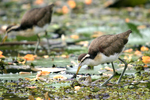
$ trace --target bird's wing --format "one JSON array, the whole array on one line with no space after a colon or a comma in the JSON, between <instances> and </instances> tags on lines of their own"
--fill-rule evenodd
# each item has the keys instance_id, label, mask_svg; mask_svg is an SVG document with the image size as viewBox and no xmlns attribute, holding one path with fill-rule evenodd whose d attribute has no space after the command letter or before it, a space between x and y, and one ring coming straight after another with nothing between
<instances>
[{"instance_id":1,"label":"bird's wing","mask_svg":"<svg viewBox=\"0 0 150 100\"><path fill-rule=\"evenodd\" d=\"M49 24L51 21L52 14L52 10L51 6L48 6L40 10L36 16L35 20L37 20L37 26L42 27L46 24Z\"/></svg>"},{"instance_id":2,"label":"bird's wing","mask_svg":"<svg viewBox=\"0 0 150 100\"><path fill-rule=\"evenodd\" d=\"M122 38L121 38L117 35L105 35L101 36L97 38L92 41L89 47L89 52L87 52L91 55L93 55L92 59L93 57L94 59L97 54L98 53L100 52L106 55L107 56L112 55L116 53L120 53L122 50L125 44L128 41L126 37L126 39Z\"/></svg>"},{"instance_id":3,"label":"bird's wing","mask_svg":"<svg viewBox=\"0 0 150 100\"><path fill-rule=\"evenodd\" d=\"M37 12L41 9L39 8L35 8L33 9L32 9L26 12L23 16L21 20L21 27L24 29L31 28L35 25L37 25L37 23L35 19Z\"/></svg>"},{"instance_id":4,"label":"bird's wing","mask_svg":"<svg viewBox=\"0 0 150 100\"><path fill-rule=\"evenodd\" d=\"M51 6L45 6L47 7L39 8L35 8L30 10L26 12L22 18L21 22L21 26L26 29L28 28L32 28L35 24L36 25L40 27L42 27L46 24L44 23L50 23L51 20L52 10L50 7Z\"/></svg>"}]
</instances>

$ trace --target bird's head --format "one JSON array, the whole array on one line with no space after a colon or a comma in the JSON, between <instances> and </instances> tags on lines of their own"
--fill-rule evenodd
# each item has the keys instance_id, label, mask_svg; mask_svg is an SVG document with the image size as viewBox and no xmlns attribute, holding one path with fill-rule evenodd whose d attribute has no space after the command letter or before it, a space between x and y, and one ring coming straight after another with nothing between
<instances>
[{"instance_id":1,"label":"bird's head","mask_svg":"<svg viewBox=\"0 0 150 100\"><path fill-rule=\"evenodd\" d=\"M77 75L80 69L83 65L89 65L90 63L90 55L86 53L79 55L78 60L79 63L78 68L76 74Z\"/></svg>"},{"instance_id":2,"label":"bird's head","mask_svg":"<svg viewBox=\"0 0 150 100\"><path fill-rule=\"evenodd\" d=\"M2 40L3 44L4 43L8 36L8 33L12 32L10 31L15 31L19 29L20 26L16 25L10 25L6 28L5 35Z\"/></svg>"},{"instance_id":3,"label":"bird's head","mask_svg":"<svg viewBox=\"0 0 150 100\"><path fill-rule=\"evenodd\" d=\"M10 33L12 30L16 28L16 25L9 25L8 27L7 25L6 32L6 33Z\"/></svg>"},{"instance_id":4,"label":"bird's head","mask_svg":"<svg viewBox=\"0 0 150 100\"><path fill-rule=\"evenodd\" d=\"M49 5L52 11L54 9L52 8L56 5L52 3L52 4Z\"/></svg>"}]
</instances>

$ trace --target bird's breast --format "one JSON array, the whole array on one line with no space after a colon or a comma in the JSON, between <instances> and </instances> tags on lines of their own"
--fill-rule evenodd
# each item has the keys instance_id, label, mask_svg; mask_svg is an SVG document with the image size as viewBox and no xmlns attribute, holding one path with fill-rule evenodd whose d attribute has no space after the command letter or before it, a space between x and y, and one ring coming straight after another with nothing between
<instances>
[{"instance_id":1,"label":"bird's breast","mask_svg":"<svg viewBox=\"0 0 150 100\"><path fill-rule=\"evenodd\" d=\"M43 32L46 31L46 30L49 25L50 24L45 24L47 25L42 26L44 27L34 26L34 32L37 33Z\"/></svg>"},{"instance_id":2,"label":"bird's breast","mask_svg":"<svg viewBox=\"0 0 150 100\"><path fill-rule=\"evenodd\" d=\"M90 60L90 64L88 65L95 66L96 66L103 63L112 62L116 60L117 60L121 53L116 53L113 55L107 56L101 53L98 53L96 57L91 61Z\"/></svg>"}]
</instances>

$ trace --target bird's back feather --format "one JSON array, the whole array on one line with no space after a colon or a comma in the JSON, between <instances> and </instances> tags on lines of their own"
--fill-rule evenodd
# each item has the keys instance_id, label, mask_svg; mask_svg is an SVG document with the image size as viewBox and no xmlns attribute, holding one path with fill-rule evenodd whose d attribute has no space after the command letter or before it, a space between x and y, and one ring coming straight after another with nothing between
<instances>
[{"instance_id":1,"label":"bird's back feather","mask_svg":"<svg viewBox=\"0 0 150 100\"><path fill-rule=\"evenodd\" d=\"M28 11L24 14L21 21L21 25L22 29L32 28L34 26L42 27L46 24L51 22L52 10L52 8L50 4L49 6L48 6L41 8L35 8Z\"/></svg>"},{"instance_id":2,"label":"bird's back feather","mask_svg":"<svg viewBox=\"0 0 150 100\"><path fill-rule=\"evenodd\" d=\"M120 53L124 47L125 45L128 41L128 37L131 32L131 30L129 30L125 32L120 34L112 35L104 35L97 38L92 41L89 47L88 55L89 54L90 54L92 59L94 59L96 55L100 52L107 56L114 55L116 53Z\"/></svg>"}]
</instances>

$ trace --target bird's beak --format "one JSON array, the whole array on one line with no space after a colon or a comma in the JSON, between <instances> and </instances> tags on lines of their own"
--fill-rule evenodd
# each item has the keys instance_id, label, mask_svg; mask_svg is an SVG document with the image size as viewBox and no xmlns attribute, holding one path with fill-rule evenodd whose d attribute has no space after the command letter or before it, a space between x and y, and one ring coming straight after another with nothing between
<instances>
[{"instance_id":1,"label":"bird's beak","mask_svg":"<svg viewBox=\"0 0 150 100\"><path fill-rule=\"evenodd\" d=\"M78 66L77 72L76 73L76 77L79 71L82 66L81 67L81 62Z\"/></svg>"},{"instance_id":2,"label":"bird's beak","mask_svg":"<svg viewBox=\"0 0 150 100\"><path fill-rule=\"evenodd\" d=\"M7 34L3 37L2 42L3 43L4 43L8 36L8 33L5 33Z\"/></svg>"}]
</instances>

